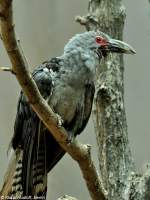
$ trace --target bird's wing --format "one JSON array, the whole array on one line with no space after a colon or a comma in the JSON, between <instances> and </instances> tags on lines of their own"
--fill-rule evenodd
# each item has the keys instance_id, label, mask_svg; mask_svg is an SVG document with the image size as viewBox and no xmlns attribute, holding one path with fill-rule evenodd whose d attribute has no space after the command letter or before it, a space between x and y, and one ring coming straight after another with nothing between
<instances>
[{"instance_id":1,"label":"bird's wing","mask_svg":"<svg viewBox=\"0 0 150 200\"><path fill-rule=\"evenodd\" d=\"M47 181L46 160L46 145L45 136L41 130L42 129L41 122L35 113L30 106L29 103L23 93L22 91L21 93L18 104L17 112L14 129L14 135L12 139L12 146L15 150L19 148L23 149L22 162L22 166L17 168L16 166L16 171L19 170L15 176L16 180L13 181L13 185L12 187L15 193L16 193L19 184L22 184L23 195L35 195L44 196L46 192ZM54 58L49 61L45 62L32 73L33 77L43 97L46 99L50 97L53 87L53 83L52 79L53 73L59 71L59 65L60 59ZM22 177L19 180L19 174ZM20 161L21 163L21 158Z\"/></svg>"},{"instance_id":2,"label":"bird's wing","mask_svg":"<svg viewBox=\"0 0 150 200\"><path fill-rule=\"evenodd\" d=\"M85 126L86 126L91 114L93 102L93 100L95 92L95 87L94 82L89 82L91 83L87 83L85 86L84 102L84 111L82 123L77 133L78 134L79 134L84 130Z\"/></svg>"},{"instance_id":3,"label":"bird's wing","mask_svg":"<svg viewBox=\"0 0 150 200\"><path fill-rule=\"evenodd\" d=\"M84 102L79 102L79 103L76 108L76 112L72 121L68 123L64 123L64 127L68 132L69 136L71 140L77 135L81 133L84 129L85 128L90 117L91 112L92 108L93 101L95 90L95 86L93 82L89 82L91 83L87 83L85 86L83 101Z\"/></svg>"}]
</instances>

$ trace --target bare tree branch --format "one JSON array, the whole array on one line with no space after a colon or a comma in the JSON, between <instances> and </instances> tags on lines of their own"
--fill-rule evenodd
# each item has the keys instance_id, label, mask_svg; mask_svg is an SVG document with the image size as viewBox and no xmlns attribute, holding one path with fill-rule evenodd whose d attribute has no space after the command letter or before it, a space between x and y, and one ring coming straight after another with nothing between
<instances>
[{"instance_id":1,"label":"bare tree branch","mask_svg":"<svg viewBox=\"0 0 150 200\"><path fill-rule=\"evenodd\" d=\"M101 189L100 180L90 156L90 145L83 145L76 142L68 144L67 139L67 134L63 127L59 128L57 123L58 121L57 116L52 111L50 107L42 97L28 69L28 64L18 42L16 38L15 31L14 32L15 26L13 20L12 0L0 0L0 14L1 22L0 20L1 32L1 36L5 47L12 64L12 71L15 75L30 103L33 109L46 126L50 131L54 137L59 143L71 156L71 157L77 161L83 174L85 180L91 196L92 200L104 200L105 198L103 193ZM2 189L1 195L3 195L3 191Z\"/></svg>"},{"instance_id":2,"label":"bare tree branch","mask_svg":"<svg viewBox=\"0 0 150 200\"><path fill-rule=\"evenodd\" d=\"M8 71L13 73L12 69L9 67L0 67L0 71L4 71L8 72Z\"/></svg>"}]
</instances>

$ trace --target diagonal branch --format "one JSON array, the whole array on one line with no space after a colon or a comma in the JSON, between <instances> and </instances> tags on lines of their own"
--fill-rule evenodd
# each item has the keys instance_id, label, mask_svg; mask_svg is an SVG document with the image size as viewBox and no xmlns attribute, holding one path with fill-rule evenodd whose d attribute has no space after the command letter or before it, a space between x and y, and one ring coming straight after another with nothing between
<instances>
[{"instance_id":1,"label":"diagonal branch","mask_svg":"<svg viewBox=\"0 0 150 200\"><path fill-rule=\"evenodd\" d=\"M57 116L53 112L47 103L42 97L28 69L28 64L24 55L20 47L19 43L16 39L15 30L15 26L13 22L12 0L0 0L0 16L1 36L5 47L12 64L12 71L15 75L30 103L33 109L49 130L65 151L66 151L70 154L72 158L78 162L92 199L95 200L104 200L105 198L101 188L99 177L97 173L94 165L91 159L90 152L90 145L83 145L76 142L69 144L67 142L67 134L63 127L58 127L58 121Z\"/></svg>"}]
</instances>

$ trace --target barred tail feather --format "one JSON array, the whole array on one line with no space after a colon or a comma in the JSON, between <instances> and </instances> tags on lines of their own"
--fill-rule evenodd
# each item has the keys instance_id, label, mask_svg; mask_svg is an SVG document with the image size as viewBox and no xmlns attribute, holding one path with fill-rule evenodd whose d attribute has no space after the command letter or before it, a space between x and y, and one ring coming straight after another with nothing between
<instances>
[{"instance_id":1,"label":"barred tail feather","mask_svg":"<svg viewBox=\"0 0 150 200\"><path fill-rule=\"evenodd\" d=\"M0 196L3 197L13 196L12 195L12 187L14 183L14 178L16 171L18 161L19 159L20 151L19 149L17 153L12 150L10 152L8 167L4 177L4 183L0 192Z\"/></svg>"},{"instance_id":2,"label":"barred tail feather","mask_svg":"<svg viewBox=\"0 0 150 200\"><path fill-rule=\"evenodd\" d=\"M20 149L15 152L14 152L9 162L9 166L6 173L4 178L4 182L2 190L0 192L0 196L5 198L6 197L12 197L16 199L18 199L22 198L25 194L24 195L23 180L23 150L20 150ZM46 199L47 185L47 175L45 163L45 149L43 149L43 147L45 144L43 143L39 148L37 158L34 158L33 165L31 169L32 171L31 175L32 175L31 179L30 179L32 183L32 192L31 196L35 196L39 198L37 199Z\"/></svg>"},{"instance_id":3,"label":"barred tail feather","mask_svg":"<svg viewBox=\"0 0 150 200\"><path fill-rule=\"evenodd\" d=\"M39 197L44 198L46 198L47 188L47 177L46 160L46 147L45 138L45 134L41 134L39 139L38 144L37 143L38 148L35 148L35 154L33 168L33 178L34 194Z\"/></svg>"},{"instance_id":4,"label":"barred tail feather","mask_svg":"<svg viewBox=\"0 0 150 200\"><path fill-rule=\"evenodd\" d=\"M18 157L15 171L13 176L12 187L11 195L17 199L21 198L23 195L22 180L22 165L23 155L23 151L21 150L19 150L19 154L16 156Z\"/></svg>"}]
</instances>

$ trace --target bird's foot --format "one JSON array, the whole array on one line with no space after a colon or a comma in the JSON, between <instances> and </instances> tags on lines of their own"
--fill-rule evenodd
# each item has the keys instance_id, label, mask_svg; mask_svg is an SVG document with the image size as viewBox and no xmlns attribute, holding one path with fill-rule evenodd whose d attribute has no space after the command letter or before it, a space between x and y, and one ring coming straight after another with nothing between
<instances>
[{"instance_id":1,"label":"bird's foot","mask_svg":"<svg viewBox=\"0 0 150 200\"><path fill-rule=\"evenodd\" d=\"M62 126L64 122L60 115L56 113L57 119L57 124L59 128L62 127Z\"/></svg>"}]
</instances>

